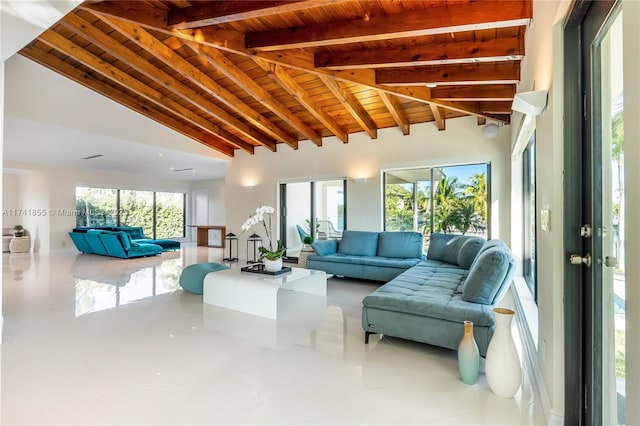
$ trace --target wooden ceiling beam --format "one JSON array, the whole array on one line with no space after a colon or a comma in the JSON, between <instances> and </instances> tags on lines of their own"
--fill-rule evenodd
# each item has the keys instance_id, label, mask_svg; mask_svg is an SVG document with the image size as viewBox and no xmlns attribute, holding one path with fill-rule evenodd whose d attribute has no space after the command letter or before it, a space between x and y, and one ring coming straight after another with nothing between
<instances>
[{"instance_id":1,"label":"wooden ceiling beam","mask_svg":"<svg viewBox=\"0 0 640 426\"><path fill-rule=\"evenodd\" d=\"M368 42L394 38L414 37L437 34L441 34L528 25L532 18L532 0L515 0L504 2L486 1L456 4L388 15L381 15L350 20L329 22L330 23L287 28L278 30L246 33L246 48L265 51L326 46L349 43Z\"/></svg>"},{"instance_id":2,"label":"wooden ceiling beam","mask_svg":"<svg viewBox=\"0 0 640 426\"><path fill-rule=\"evenodd\" d=\"M189 29L238 21L239 20L261 18L283 13L288 13L336 3L336 0L273 1L261 0L255 1L246 0L242 1L220 1L203 3L169 11L167 24L177 29Z\"/></svg>"},{"instance_id":3,"label":"wooden ceiling beam","mask_svg":"<svg viewBox=\"0 0 640 426\"><path fill-rule=\"evenodd\" d=\"M67 55L83 65L91 69L124 88L146 99L171 113L179 115L185 120L204 130L218 135L220 131L220 127L215 125L160 93L152 89L119 69L108 63L58 34L49 29L39 36L38 40Z\"/></svg>"},{"instance_id":4,"label":"wooden ceiling beam","mask_svg":"<svg viewBox=\"0 0 640 426\"><path fill-rule=\"evenodd\" d=\"M425 66L409 68L393 68L376 70L376 83L383 85L424 85L428 83L435 83L439 85L456 84L516 84L520 79L520 64L517 60L513 62L481 63L475 64L451 64L435 66Z\"/></svg>"},{"instance_id":5,"label":"wooden ceiling beam","mask_svg":"<svg viewBox=\"0 0 640 426\"><path fill-rule=\"evenodd\" d=\"M191 30L178 30L167 24L168 12L162 9L145 7L144 3L139 1L124 1L92 3L86 1L77 6L81 9L104 16L115 18L169 35L188 40L206 43L214 47L236 50L244 50L244 34L237 31L210 26Z\"/></svg>"},{"instance_id":6,"label":"wooden ceiling beam","mask_svg":"<svg viewBox=\"0 0 640 426\"><path fill-rule=\"evenodd\" d=\"M445 101L431 98L429 89L425 87L396 87L376 84L374 71L368 70L336 70L318 69L314 67L313 53L297 50L270 52L259 52L244 48L244 35L238 32L226 30L216 30L217 27L206 27L196 30L177 30L163 24L142 22L139 24L146 28L163 33L172 35L183 40L192 41L211 47L252 58L256 58L287 67L311 73L321 78L328 77L369 87L409 99L424 103L436 103L442 107L467 114L478 115L482 113L463 109L459 106L450 105ZM127 20L128 18L121 8L105 7L100 7L101 3L91 4L86 2L81 4L80 8L104 16Z\"/></svg>"},{"instance_id":7,"label":"wooden ceiling beam","mask_svg":"<svg viewBox=\"0 0 640 426\"><path fill-rule=\"evenodd\" d=\"M431 89L431 96L435 99L440 99L448 101L512 101L516 92L516 84L506 84L504 85L480 85L458 86L442 86Z\"/></svg>"},{"instance_id":8,"label":"wooden ceiling beam","mask_svg":"<svg viewBox=\"0 0 640 426\"><path fill-rule=\"evenodd\" d=\"M241 124L245 126L236 129L242 133L248 133L247 137L259 144L267 146L271 149L275 149L275 142L266 139L249 127L239 122L225 111L188 87L179 82L172 77L155 67L147 61L77 15L71 14L62 21L62 25L82 35L85 39L149 78L184 100L195 105L207 114L212 116L233 126L228 120L236 124ZM231 134L218 127L218 132L222 138L227 140L238 148L250 153L254 152L253 145L231 135Z\"/></svg>"},{"instance_id":9,"label":"wooden ceiling beam","mask_svg":"<svg viewBox=\"0 0 640 426\"><path fill-rule=\"evenodd\" d=\"M403 112L396 97L388 94L384 91L378 90L378 94L385 105L387 109L400 129L403 135L410 135L410 125Z\"/></svg>"},{"instance_id":10,"label":"wooden ceiling beam","mask_svg":"<svg viewBox=\"0 0 640 426\"><path fill-rule=\"evenodd\" d=\"M234 147L214 134L190 127L170 116L159 111L150 103L142 102L128 95L123 92L83 71L79 68L52 55L45 51L31 46L28 46L19 52L26 57L102 95L143 115L225 155L230 157L234 157Z\"/></svg>"},{"instance_id":11,"label":"wooden ceiling beam","mask_svg":"<svg viewBox=\"0 0 640 426\"><path fill-rule=\"evenodd\" d=\"M297 139L251 108L196 67L192 65L181 56L142 28L127 22L101 17L106 22L116 30L128 37L139 46L158 59L175 70L181 75L243 117L263 132L290 145L293 149L297 149ZM251 127L227 113L224 119L220 117L224 122L245 133ZM274 152L276 148L275 144L263 140L260 144L266 146Z\"/></svg>"},{"instance_id":12,"label":"wooden ceiling beam","mask_svg":"<svg viewBox=\"0 0 640 426\"><path fill-rule=\"evenodd\" d=\"M270 74L288 93L297 99L299 103L315 117L337 137L344 143L348 143L348 133L337 124L333 118L316 105L316 103L312 98L288 73L282 66L274 66L274 72Z\"/></svg>"},{"instance_id":13,"label":"wooden ceiling beam","mask_svg":"<svg viewBox=\"0 0 640 426\"><path fill-rule=\"evenodd\" d=\"M326 85L336 98L351 115L366 133L373 139L377 139L377 126L360 103L350 91L340 86L340 83L335 78L324 75L319 76L325 85Z\"/></svg>"},{"instance_id":14,"label":"wooden ceiling beam","mask_svg":"<svg viewBox=\"0 0 640 426\"><path fill-rule=\"evenodd\" d=\"M277 115L305 138L310 140L320 147L322 144L322 138L296 115L289 110L266 90L258 84L250 77L238 68L218 50L195 42L184 41L184 43L202 57L220 72L239 86L260 103ZM297 149L297 141L295 149Z\"/></svg>"},{"instance_id":15,"label":"wooden ceiling beam","mask_svg":"<svg viewBox=\"0 0 640 426\"><path fill-rule=\"evenodd\" d=\"M429 106L434 118L434 121L439 131L444 131L446 128L445 120L442 113L441 112L439 106L435 104L429 104Z\"/></svg>"},{"instance_id":16,"label":"wooden ceiling beam","mask_svg":"<svg viewBox=\"0 0 640 426\"><path fill-rule=\"evenodd\" d=\"M408 41L404 47L385 49L363 49L340 52L322 52L314 54L314 64L316 68L338 69L383 68L450 64L522 60L524 53L524 43L522 38L517 36L501 37L502 38L442 42L444 43L433 43L416 46Z\"/></svg>"}]
</instances>

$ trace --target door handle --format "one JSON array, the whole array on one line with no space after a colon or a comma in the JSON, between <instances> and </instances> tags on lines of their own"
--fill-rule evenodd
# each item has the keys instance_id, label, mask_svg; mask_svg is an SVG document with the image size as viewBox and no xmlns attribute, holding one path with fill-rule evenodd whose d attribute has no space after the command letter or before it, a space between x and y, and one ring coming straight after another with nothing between
<instances>
[{"instance_id":1,"label":"door handle","mask_svg":"<svg viewBox=\"0 0 640 426\"><path fill-rule=\"evenodd\" d=\"M604 260L604 264L605 266L614 268L618 267L618 265L619 263L617 258L612 256L606 256Z\"/></svg>"},{"instance_id":2,"label":"door handle","mask_svg":"<svg viewBox=\"0 0 640 426\"><path fill-rule=\"evenodd\" d=\"M591 255L589 254L582 256L577 254L574 254L570 255L569 260L572 265L581 265L583 264L590 268L592 262L591 259Z\"/></svg>"}]
</instances>

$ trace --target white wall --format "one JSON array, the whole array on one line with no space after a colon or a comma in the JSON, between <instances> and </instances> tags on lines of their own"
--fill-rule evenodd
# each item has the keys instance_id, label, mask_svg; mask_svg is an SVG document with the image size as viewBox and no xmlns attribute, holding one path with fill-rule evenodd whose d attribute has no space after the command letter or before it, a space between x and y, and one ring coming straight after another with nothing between
<instances>
[{"instance_id":1,"label":"white wall","mask_svg":"<svg viewBox=\"0 0 640 426\"><path fill-rule=\"evenodd\" d=\"M188 215L189 220L186 226L193 225L201 225L224 226L226 222L226 198L225 183L224 179L213 179L211 180L195 181L191 183L191 195L195 191L200 191L205 190L207 197L207 205L206 222L200 223L197 221L194 203L195 203L195 197L191 196L191 211ZM196 228L187 228L187 235L191 240L196 241L197 237ZM227 233L231 231L227 230Z\"/></svg>"},{"instance_id":2,"label":"white wall","mask_svg":"<svg viewBox=\"0 0 640 426\"><path fill-rule=\"evenodd\" d=\"M226 182L227 202L227 228L238 235L243 221L260 205L278 206L278 182L311 179L367 178L367 183L355 183L349 180L347 191L347 228L354 230L381 230L383 218L382 205L382 171L391 168L446 165L463 163L492 162L492 237L510 241L510 179L509 132L508 127L501 128L498 137L486 140L482 135L482 127L477 126L476 119L472 117L447 120L447 131L439 132L432 123L413 125L409 136L402 136L396 128L379 130L377 140L371 140L363 133L351 135L349 144L344 144L335 138L326 138L321 149L309 142L301 142L298 151L279 145L277 154L258 148L254 156L239 151L227 168ZM245 244L246 234L240 241L240 248ZM251 190L245 189L249 185L256 186Z\"/></svg>"},{"instance_id":3,"label":"white wall","mask_svg":"<svg viewBox=\"0 0 640 426\"><path fill-rule=\"evenodd\" d=\"M75 192L76 186L94 187L190 193L190 182L156 178L127 173L109 172L87 169L64 168L21 163L6 162L3 166L13 169L23 170L25 172L17 175L13 174L5 182L14 183L16 175L20 194L16 207L31 212L16 219L31 233L33 250L42 253L60 253L77 251L67 234L75 226L76 216L60 214L64 211L75 212ZM3 193L9 189L4 187L3 187Z\"/></svg>"},{"instance_id":4,"label":"white wall","mask_svg":"<svg viewBox=\"0 0 640 426\"><path fill-rule=\"evenodd\" d=\"M566 14L567 3L560 1L535 1L533 5L533 24L527 29L525 49L527 53L522 64L521 77L518 92L537 90L548 90L548 104L543 114L533 119L532 126L536 131L537 266L538 300L537 324L532 324L538 349L535 355L538 366L537 372L542 376L539 384L543 407L548 423L561 423L564 415L564 337L563 283L564 279L563 210L563 108L562 27L561 20ZM512 215L512 226L521 225L522 208L518 189L521 185L521 154L522 142L526 142L527 129L522 129L523 116L514 112L512 131L512 145L514 149L513 168L514 193ZM550 209L551 232L542 231L540 224L540 209ZM516 257L521 261L522 234L514 229L513 236ZM520 129L524 135L518 140Z\"/></svg>"}]
</instances>

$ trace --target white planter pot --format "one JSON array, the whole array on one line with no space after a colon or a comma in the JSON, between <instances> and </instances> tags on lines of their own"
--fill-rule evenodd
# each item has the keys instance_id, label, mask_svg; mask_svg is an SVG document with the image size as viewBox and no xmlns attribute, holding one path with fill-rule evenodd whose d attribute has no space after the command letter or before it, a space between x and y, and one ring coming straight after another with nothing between
<instances>
[{"instance_id":1,"label":"white planter pot","mask_svg":"<svg viewBox=\"0 0 640 426\"><path fill-rule=\"evenodd\" d=\"M284 259L280 258L276 260L272 260L264 259L263 262L265 266L265 270L271 272L277 272L281 270L283 264L283 260Z\"/></svg>"}]
</instances>

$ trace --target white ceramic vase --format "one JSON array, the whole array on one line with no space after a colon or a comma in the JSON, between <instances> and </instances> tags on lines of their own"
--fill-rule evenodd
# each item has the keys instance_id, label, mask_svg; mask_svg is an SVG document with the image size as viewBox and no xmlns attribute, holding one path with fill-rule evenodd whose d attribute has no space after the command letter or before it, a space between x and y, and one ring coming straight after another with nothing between
<instances>
[{"instance_id":1,"label":"white ceramic vase","mask_svg":"<svg viewBox=\"0 0 640 426\"><path fill-rule=\"evenodd\" d=\"M265 268L266 271L273 272L277 272L281 270L283 264L283 260L284 259L280 258L276 260L272 260L264 259L263 261Z\"/></svg>"},{"instance_id":2,"label":"white ceramic vase","mask_svg":"<svg viewBox=\"0 0 640 426\"><path fill-rule=\"evenodd\" d=\"M494 308L493 311L496 323L496 327L488 347L486 355L485 371L488 384L491 390L497 395L504 398L509 398L513 397L521 385L522 379L522 370L518 354L511 331L511 325L515 312L509 309L499 308Z\"/></svg>"}]
</instances>

